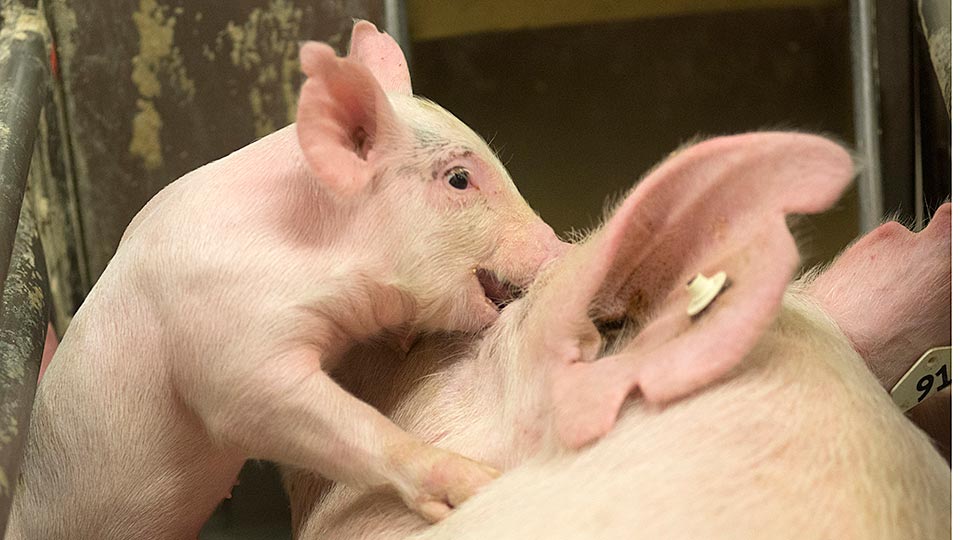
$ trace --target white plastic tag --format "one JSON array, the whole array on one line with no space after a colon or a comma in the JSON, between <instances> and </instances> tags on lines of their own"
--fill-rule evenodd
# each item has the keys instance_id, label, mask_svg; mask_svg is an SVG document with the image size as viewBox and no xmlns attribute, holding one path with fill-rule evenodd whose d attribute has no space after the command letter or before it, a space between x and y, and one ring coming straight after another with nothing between
<instances>
[{"instance_id":1,"label":"white plastic tag","mask_svg":"<svg viewBox=\"0 0 960 540\"><path fill-rule=\"evenodd\" d=\"M936 393L947 388L951 385L951 346L933 348L924 353L894 386L891 392L891 396L902 412L906 412Z\"/></svg>"}]
</instances>

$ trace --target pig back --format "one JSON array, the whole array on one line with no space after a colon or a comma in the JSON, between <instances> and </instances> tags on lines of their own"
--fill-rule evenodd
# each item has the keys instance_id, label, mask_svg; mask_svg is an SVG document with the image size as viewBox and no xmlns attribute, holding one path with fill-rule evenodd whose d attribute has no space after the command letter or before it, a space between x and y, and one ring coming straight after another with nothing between
<instances>
[{"instance_id":1,"label":"pig back","mask_svg":"<svg viewBox=\"0 0 960 540\"><path fill-rule=\"evenodd\" d=\"M324 491L305 477L294 479L293 503L303 511L301 538L406 538L427 539L516 538L587 539L652 538L843 538L950 538L950 469L919 430L899 412L832 321L802 295L790 293L777 320L743 364L720 383L661 409L638 400L626 407L613 432L582 452L569 452L549 444L533 452L444 521L428 528L388 496L370 492L362 494L336 486ZM482 411L493 419L502 418L503 410L450 403L451 395L436 387L464 385L472 372L453 362L434 361L416 363L403 378L415 382L399 399L416 400L422 418L411 417L406 406L397 422L427 438L448 432L436 444L496 462L507 436L489 431L492 424L505 433L520 429L520 423L476 420L457 425L445 409ZM476 393L463 393L471 400L484 399ZM535 380L519 387L538 388ZM423 370L437 370L425 378Z\"/></svg>"},{"instance_id":2,"label":"pig back","mask_svg":"<svg viewBox=\"0 0 960 540\"><path fill-rule=\"evenodd\" d=\"M419 540L449 538L506 538L597 539L642 538L901 539L950 537L950 470L923 433L902 415L831 320L806 298L790 293L776 322L743 364L723 382L660 410L639 401L626 408L613 432L585 451L534 458L508 473L462 507L451 518L413 537Z\"/></svg>"}]
</instances>

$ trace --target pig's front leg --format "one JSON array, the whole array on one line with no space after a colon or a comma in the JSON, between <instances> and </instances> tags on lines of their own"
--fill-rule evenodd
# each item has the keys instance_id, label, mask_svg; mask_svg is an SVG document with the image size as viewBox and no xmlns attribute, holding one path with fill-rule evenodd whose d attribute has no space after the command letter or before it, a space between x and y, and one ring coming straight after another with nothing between
<instances>
[{"instance_id":1,"label":"pig's front leg","mask_svg":"<svg viewBox=\"0 0 960 540\"><path fill-rule=\"evenodd\" d=\"M496 470L457 454L425 444L398 427L372 407L346 392L321 369L317 351L301 350L264 364L252 373L202 389L189 384L185 397L202 419L213 438L242 452L244 456L270 460L313 470L333 480L364 488L388 486L398 493L406 505L431 522L437 522L499 474Z\"/></svg>"}]
</instances>

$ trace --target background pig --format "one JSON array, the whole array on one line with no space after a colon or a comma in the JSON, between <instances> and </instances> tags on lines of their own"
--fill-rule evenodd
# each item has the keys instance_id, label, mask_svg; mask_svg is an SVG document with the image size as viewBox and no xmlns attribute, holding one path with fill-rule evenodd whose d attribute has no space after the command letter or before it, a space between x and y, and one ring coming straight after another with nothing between
<instances>
[{"instance_id":1,"label":"background pig","mask_svg":"<svg viewBox=\"0 0 960 540\"><path fill-rule=\"evenodd\" d=\"M230 487L245 458L254 457L298 465L354 485L389 486L425 518L438 519L492 477L494 470L449 452L427 446L336 385L325 373L351 344L383 334L435 328L475 332L496 319L495 297L507 286L501 280L523 286L563 245L523 201L501 164L474 133L438 106L412 96L403 55L393 41L362 21L355 26L351 58L339 60L325 44L307 43L300 53L306 77L296 123L174 182L145 207L128 227L117 253L75 317L40 385L7 538L192 538Z\"/></svg>"},{"instance_id":2,"label":"background pig","mask_svg":"<svg viewBox=\"0 0 960 540\"><path fill-rule=\"evenodd\" d=\"M952 204L944 204L924 230L916 235L897 222L886 223L861 239L840 255L831 267L817 276L809 291L835 319L854 347L878 377L883 388L889 392L900 378L931 345L950 344L950 325L951 289L950 285L951 243L950 229ZM949 387L908 411L907 415L931 436L946 459L950 460L951 440L950 391Z\"/></svg>"},{"instance_id":3,"label":"background pig","mask_svg":"<svg viewBox=\"0 0 960 540\"><path fill-rule=\"evenodd\" d=\"M496 465L508 471L440 524L429 528L387 493L331 486L305 472L288 472L286 477L300 538L430 538L946 538L950 536L949 468L920 430L900 413L837 323L842 321L802 285L778 297L770 324L750 319L761 330L754 346L719 376L710 364L710 354L681 363L700 384L681 398L655 402L644 389L658 384L641 379L637 400L630 400L610 433L577 452L567 449L563 415L580 405L597 412L620 399L621 387L611 394L591 384L610 373L631 374L647 349L693 332L720 348L727 343L705 331L725 309L739 309L736 287L757 291L764 284L744 280L736 259L768 264L740 240L783 226L783 215L804 207L810 212L829 204L852 175L845 151L816 137L786 134L760 134L710 141L679 153L639 185L604 228L542 273L526 297L506 307L498 322L477 342L452 336L419 342L406 364L392 363L375 372L351 371L343 384L370 398L402 426L437 444ZM656 283L686 277L656 254L638 257L648 243L678 242L671 255L697 265L720 258L731 272L729 286L707 310L675 336L646 332L671 321L673 307L683 296L657 290ZM563 404L557 401L587 394L572 387L558 395L556 382L571 365L554 352L565 342L596 353L597 359L580 368L580 382L599 398ZM672 189L700 193L673 206L658 223L647 219ZM924 250L933 259L930 275L942 280L946 250L928 251L926 242L907 242L895 248ZM948 209L940 211L923 238L944 238L950 217ZM843 261L820 279L843 282ZM379 352L365 347L354 354L373 365ZM921 348L944 344L933 334L922 334L932 342L915 344ZM631 370L603 366L613 358ZM926 283L909 281L898 286L923 288ZM394 391L380 397L384 379ZM950 316L940 308L932 324ZM762 216L769 212L778 215L779 225ZM723 197L706 188L723 185ZM704 263L705 274L720 269Z\"/></svg>"}]
</instances>

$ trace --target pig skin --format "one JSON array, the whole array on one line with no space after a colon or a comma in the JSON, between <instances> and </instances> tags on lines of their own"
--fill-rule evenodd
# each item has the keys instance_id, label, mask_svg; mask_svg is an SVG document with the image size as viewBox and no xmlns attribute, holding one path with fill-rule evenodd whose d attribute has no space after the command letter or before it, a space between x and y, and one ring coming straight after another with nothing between
<instances>
[{"instance_id":1,"label":"pig skin","mask_svg":"<svg viewBox=\"0 0 960 540\"><path fill-rule=\"evenodd\" d=\"M485 538L617 539L621 538L926 539L950 538L950 470L925 435L900 412L833 321L804 291L791 290L775 323L738 368L726 380L665 408L634 401L628 404L611 433L578 453L544 436L544 414L535 412L542 399L535 381L540 371L509 354L490 358L516 342L516 326L525 316L522 302L514 304L480 345L439 339L419 344L394 372L376 371L376 382L355 380L344 383L382 409L401 426L441 446L493 463L507 472L440 524L429 527L386 492L360 492L341 485L330 485L309 473L289 471L285 474L300 539ZM394 390L385 397L379 386L385 382ZM358 351L359 356L380 357L371 351Z\"/></svg>"}]
</instances>

